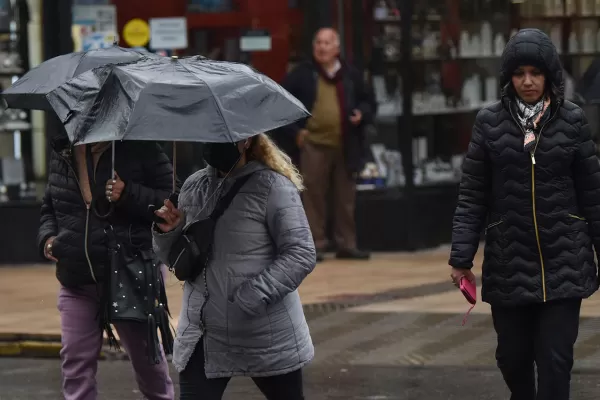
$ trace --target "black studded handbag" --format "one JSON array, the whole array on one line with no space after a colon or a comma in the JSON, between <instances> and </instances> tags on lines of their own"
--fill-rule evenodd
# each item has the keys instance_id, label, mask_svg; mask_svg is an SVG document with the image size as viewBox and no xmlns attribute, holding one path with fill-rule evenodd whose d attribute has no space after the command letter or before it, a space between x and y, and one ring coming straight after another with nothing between
<instances>
[{"instance_id":1,"label":"black studded handbag","mask_svg":"<svg viewBox=\"0 0 600 400\"><path fill-rule=\"evenodd\" d=\"M109 261L104 279L104 291L105 295L102 320L104 329L107 333L112 345L119 348L109 324L120 321L133 321L147 324L148 330L148 355L150 363L157 364L161 361L160 345L158 333L160 333L165 354L172 354L174 340L169 321L170 316L165 289L165 285L160 264L152 249L138 249L123 245L118 239L113 228L109 225L105 231L106 232L109 255Z\"/></svg>"},{"instance_id":2,"label":"black studded handbag","mask_svg":"<svg viewBox=\"0 0 600 400\"><path fill-rule=\"evenodd\" d=\"M119 349L119 345L110 324L120 321L132 321L147 324L147 339L148 359L151 364L159 364L162 358L160 350L161 342L165 355L173 354L174 339L169 320L170 316L165 289L164 281L158 260L149 243L146 247L135 245L123 235L119 236L113 227L114 217L113 213L114 209L111 203L111 211L106 214L99 213L97 209L100 200L105 194L94 185L90 185L93 197L92 203L93 211L98 218L105 221L105 231L108 254L102 285L99 321L101 328L106 332L110 346ZM86 151L87 172L91 180L94 175L93 157L89 145ZM158 331L163 341L159 342Z\"/></svg>"}]
</instances>

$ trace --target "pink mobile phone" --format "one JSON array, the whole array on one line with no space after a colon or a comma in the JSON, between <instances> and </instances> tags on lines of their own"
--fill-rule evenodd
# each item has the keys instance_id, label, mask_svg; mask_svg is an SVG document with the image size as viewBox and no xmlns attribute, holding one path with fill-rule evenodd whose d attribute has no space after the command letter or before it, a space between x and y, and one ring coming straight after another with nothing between
<instances>
[{"instance_id":1,"label":"pink mobile phone","mask_svg":"<svg viewBox=\"0 0 600 400\"><path fill-rule=\"evenodd\" d=\"M459 287L464 296L470 304L475 305L477 302L477 293L475 284L470 281L464 277L461 277L459 284Z\"/></svg>"},{"instance_id":2,"label":"pink mobile phone","mask_svg":"<svg viewBox=\"0 0 600 400\"><path fill-rule=\"evenodd\" d=\"M475 306L477 302L477 294L476 285L467 279L463 276L460 280L459 285L460 290L466 299L471 305L471 306L464 317L462 324L464 326L470 313Z\"/></svg>"}]
</instances>

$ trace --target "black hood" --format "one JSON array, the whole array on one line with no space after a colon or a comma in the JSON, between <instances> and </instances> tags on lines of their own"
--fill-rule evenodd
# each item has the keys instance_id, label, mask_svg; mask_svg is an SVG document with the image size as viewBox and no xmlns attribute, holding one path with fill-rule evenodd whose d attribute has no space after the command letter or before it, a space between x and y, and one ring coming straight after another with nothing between
<instances>
[{"instance_id":1,"label":"black hood","mask_svg":"<svg viewBox=\"0 0 600 400\"><path fill-rule=\"evenodd\" d=\"M502 54L500 76L500 84L503 91L503 95L507 95L506 90L511 81L512 74L519 66L530 65L539 68L545 73L547 84L551 84L552 92L560 102L564 97L564 86L563 69L558 52L551 40L545 33L538 29L522 29L509 40Z\"/></svg>"}]
</instances>

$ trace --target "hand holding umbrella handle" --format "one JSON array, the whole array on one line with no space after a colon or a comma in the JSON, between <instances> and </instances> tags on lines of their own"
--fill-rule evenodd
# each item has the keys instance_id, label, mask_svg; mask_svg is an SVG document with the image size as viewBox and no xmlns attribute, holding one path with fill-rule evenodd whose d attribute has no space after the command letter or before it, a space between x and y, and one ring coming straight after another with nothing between
<instances>
[{"instance_id":1,"label":"hand holding umbrella handle","mask_svg":"<svg viewBox=\"0 0 600 400\"><path fill-rule=\"evenodd\" d=\"M154 212L155 211L160 208L161 207L159 207L155 205L149 205L147 210L153 214L153 221L157 224L164 224L166 221L162 218L156 215ZM178 201L179 193L177 192L173 192L169 197L169 200L177 209L178 205Z\"/></svg>"}]
</instances>

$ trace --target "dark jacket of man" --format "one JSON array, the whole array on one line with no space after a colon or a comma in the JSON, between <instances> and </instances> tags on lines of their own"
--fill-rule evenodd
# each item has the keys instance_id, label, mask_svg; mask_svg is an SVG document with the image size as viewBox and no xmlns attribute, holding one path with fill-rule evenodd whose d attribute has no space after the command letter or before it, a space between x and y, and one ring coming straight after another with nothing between
<instances>
[{"instance_id":1,"label":"dark jacket of man","mask_svg":"<svg viewBox=\"0 0 600 400\"><path fill-rule=\"evenodd\" d=\"M342 60L340 73L342 77L343 95L342 114L344 118L342 137L342 144L346 163L349 173L358 173L363 166L365 154L364 146L364 136L363 127L371 121L373 113L370 96L365 87L363 78L360 72ZM282 86L302 102L309 112L313 109L317 94L317 85L320 68L314 61L301 63L292 70L283 81ZM299 131L305 128L308 119L303 119L276 132L276 141L296 162L299 150L296 145L296 137ZM355 126L350 123L349 119L354 109L360 110L362 114L361 125Z\"/></svg>"},{"instance_id":2,"label":"dark jacket of man","mask_svg":"<svg viewBox=\"0 0 600 400\"><path fill-rule=\"evenodd\" d=\"M87 206L79 183L77 167L72 151L67 142L59 139L54 143L50 161L49 177L41 211L41 224L38 236L39 254L44 255L44 246L48 238L55 236L52 252L53 256L58 259L56 275L61 284L66 287L77 287L103 280L104 268L108 261L108 252L104 230L111 222L120 241L130 246L152 249L151 227L153 214L147 207L152 204L160 208L172 189L172 166L167 156L157 144L148 142L117 142L115 168L119 176L126 184L124 191L115 206L114 213L108 221L98 217L94 211ZM99 157L94 174L90 181L95 200L92 204L101 212L108 211L108 202L104 196L106 182L111 178L111 150L109 146Z\"/></svg>"},{"instance_id":3,"label":"dark jacket of man","mask_svg":"<svg viewBox=\"0 0 600 400\"><path fill-rule=\"evenodd\" d=\"M505 90L500 101L480 111L477 116L463 168L463 174L454 222L450 265L457 268L471 268L484 224L487 218L483 271L482 299L496 307L538 303L559 299L588 297L599 288L593 247L600 250L600 166L586 117L579 107L563 98L564 88L560 59L549 39L538 30L527 31L509 42L502 62L501 85L506 88L515 69L520 65L541 65L546 73L546 84L553 88L550 117L542 124L533 158L524 148L524 134L511 106L515 96Z\"/></svg>"}]
</instances>

